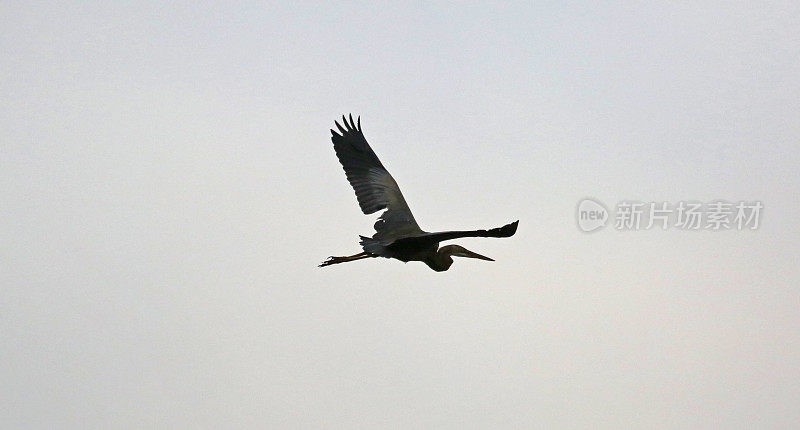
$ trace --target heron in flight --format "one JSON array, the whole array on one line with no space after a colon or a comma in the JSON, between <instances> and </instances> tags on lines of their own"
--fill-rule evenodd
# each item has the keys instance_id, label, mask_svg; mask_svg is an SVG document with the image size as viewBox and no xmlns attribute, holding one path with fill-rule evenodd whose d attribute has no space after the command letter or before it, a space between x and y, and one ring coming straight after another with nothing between
<instances>
[{"instance_id":1,"label":"heron in flight","mask_svg":"<svg viewBox=\"0 0 800 430\"><path fill-rule=\"evenodd\" d=\"M463 237L509 237L515 234L519 221L488 230L449 231L443 232L425 232L419 227L396 182L380 161L367 142L361 129L360 115L355 123L351 113L348 118L342 117L343 126L336 122L339 133L331 129L334 150L356 195L360 207L364 214L371 214L381 210L385 210L374 225L376 232L372 237L360 236L363 252L354 255L342 257L330 257L318 266L320 267L374 257L394 258L404 262L413 261L421 261L436 271L447 271L453 263L452 257L463 257L494 261L490 258L468 250L460 245L449 245L439 248L440 242Z\"/></svg>"}]
</instances>

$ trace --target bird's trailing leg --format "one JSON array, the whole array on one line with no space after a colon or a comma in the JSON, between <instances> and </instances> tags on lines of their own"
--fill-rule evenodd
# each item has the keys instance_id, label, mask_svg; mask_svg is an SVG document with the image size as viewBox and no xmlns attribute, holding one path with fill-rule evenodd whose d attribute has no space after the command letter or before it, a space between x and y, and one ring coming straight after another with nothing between
<instances>
[{"instance_id":1,"label":"bird's trailing leg","mask_svg":"<svg viewBox=\"0 0 800 430\"><path fill-rule=\"evenodd\" d=\"M365 258L376 257L378 256L365 252L360 253L351 256L337 257L331 256L317 267L324 267L330 265L363 259Z\"/></svg>"}]
</instances>

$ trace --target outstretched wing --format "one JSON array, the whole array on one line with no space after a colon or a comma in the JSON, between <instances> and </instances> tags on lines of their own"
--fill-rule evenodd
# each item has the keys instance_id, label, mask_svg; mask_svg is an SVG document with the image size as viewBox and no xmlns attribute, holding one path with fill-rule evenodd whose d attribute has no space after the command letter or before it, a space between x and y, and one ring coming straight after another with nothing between
<instances>
[{"instance_id":1,"label":"outstretched wing","mask_svg":"<svg viewBox=\"0 0 800 430\"><path fill-rule=\"evenodd\" d=\"M355 123L351 114L348 119L342 116L344 127L336 121L336 126L341 134L331 129L333 145L337 156L344 169L347 178L354 190L359 204L364 214L371 214L386 208L374 226L377 233L372 237L384 243L388 243L399 238L422 233L409 208L396 182L382 164L367 142L361 130L360 117Z\"/></svg>"},{"instance_id":2,"label":"outstretched wing","mask_svg":"<svg viewBox=\"0 0 800 430\"><path fill-rule=\"evenodd\" d=\"M508 224L501 227L485 230L450 231L442 232L434 232L430 233L426 232L416 235L397 239L396 244L404 244L418 246L422 246L426 244L437 243L458 238L469 237L481 237L504 238L513 236L517 231L519 220Z\"/></svg>"}]
</instances>

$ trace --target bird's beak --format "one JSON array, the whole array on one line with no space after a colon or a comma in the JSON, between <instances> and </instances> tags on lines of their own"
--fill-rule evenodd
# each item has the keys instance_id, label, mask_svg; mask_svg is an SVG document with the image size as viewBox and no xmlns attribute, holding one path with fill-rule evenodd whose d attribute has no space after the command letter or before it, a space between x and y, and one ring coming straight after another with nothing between
<instances>
[{"instance_id":1,"label":"bird's beak","mask_svg":"<svg viewBox=\"0 0 800 430\"><path fill-rule=\"evenodd\" d=\"M471 258L480 259L488 261L496 261L494 259L479 254L465 249L464 251L458 254L458 256Z\"/></svg>"}]
</instances>

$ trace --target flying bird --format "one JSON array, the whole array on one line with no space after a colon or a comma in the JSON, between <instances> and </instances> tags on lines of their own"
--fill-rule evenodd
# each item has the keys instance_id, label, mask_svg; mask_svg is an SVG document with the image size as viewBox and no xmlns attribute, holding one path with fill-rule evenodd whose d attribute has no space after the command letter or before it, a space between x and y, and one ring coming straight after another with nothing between
<instances>
[{"instance_id":1,"label":"flying bird","mask_svg":"<svg viewBox=\"0 0 800 430\"><path fill-rule=\"evenodd\" d=\"M367 142L361 129L360 115L355 123L351 113L349 119L342 115L342 125L335 121L339 133L331 129L333 146L336 154L355 193L363 214L371 214L381 210L385 210L374 225L376 232L372 237L360 236L360 242L363 252L354 255L342 257L330 257L318 266L320 267L374 257L393 258L404 262L413 261L421 261L436 271L447 271L453 263L452 257L463 257L494 261L490 258L468 250L460 245L447 245L439 248L439 242L465 237L509 237L515 234L519 221L488 230L447 231L443 232L425 232L419 227L396 182L378 158Z\"/></svg>"}]
</instances>

